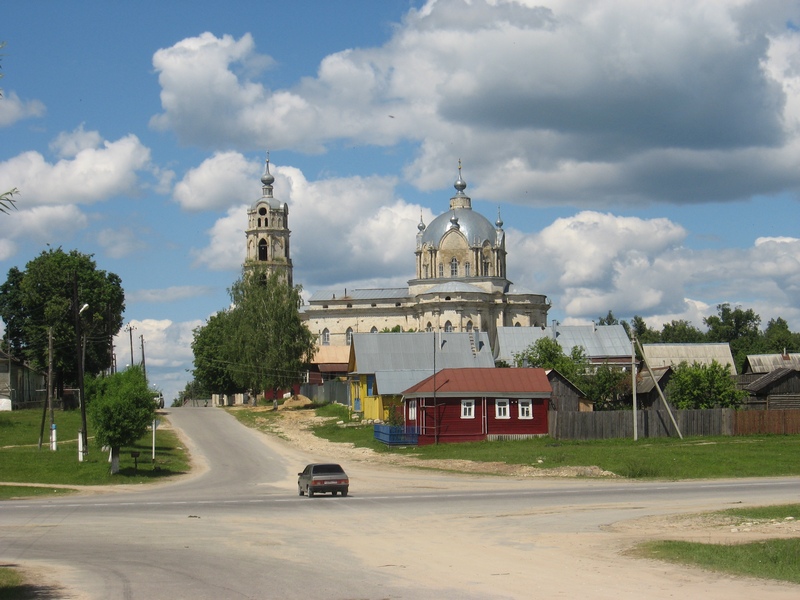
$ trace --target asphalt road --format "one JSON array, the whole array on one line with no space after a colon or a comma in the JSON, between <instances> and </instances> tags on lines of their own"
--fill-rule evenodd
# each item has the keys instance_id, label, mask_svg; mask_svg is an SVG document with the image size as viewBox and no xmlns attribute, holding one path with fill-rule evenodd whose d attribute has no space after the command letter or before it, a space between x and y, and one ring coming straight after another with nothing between
<instances>
[{"instance_id":1,"label":"asphalt road","mask_svg":"<svg viewBox=\"0 0 800 600\"><path fill-rule=\"evenodd\" d=\"M580 593L589 598L633 598L647 586L649 598L701 595L707 598L739 598L717 577L707 587L708 575L678 571L653 562L624 558L622 551L637 537L610 535L614 523L656 515L722 508L734 505L800 502L800 479L644 483L617 481L484 478L422 471L380 469L365 463L344 464L352 479L349 497L299 497L295 477L306 463L321 459L239 425L229 414L214 408L168 409L172 424L184 432L201 474L169 485L51 500L3 502L0 506L0 564L34 567L45 583L60 583L61 589L44 590L43 598L116 599L330 598L336 599L573 597ZM799 587L747 582L741 585L742 597L781 598L797 597ZM680 589L672 588L676 576Z\"/></svg>"}]
</instances>

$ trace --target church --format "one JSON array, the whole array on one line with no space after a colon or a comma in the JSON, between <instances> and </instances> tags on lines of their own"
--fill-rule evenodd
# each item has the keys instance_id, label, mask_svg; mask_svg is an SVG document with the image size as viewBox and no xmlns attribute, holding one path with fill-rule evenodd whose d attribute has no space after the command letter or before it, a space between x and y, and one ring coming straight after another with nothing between
<instances>
[{"instance_id":1,"label":"church","mask_svg":"<svg viewBox=\"0 0 800 600\"><path fill-rule=\"evenodd\" d=\"M325 290L315 292L301 308L301 316L321 346L350 346L353 334L387 331L406 331L487 332L492 346L496 345L497 327L545 327L550 303L546 296L515 287L506 275L506 239L499 213L494 224L472 209L471 199L465 192L467 185L463 179L459 160L458 177L454 184L455 194L450 198L448 211L435 218L427 226L421 219L417 227L415 255L415 276L406 287L392 288ZM270 271L279 270L288 283L292 285L292 265L289 250L288 206L272 197L274 177L269 173L269 158L267 158L261 198L248 209L247 264L264 264Z\"/></svg>"}]
</instances>

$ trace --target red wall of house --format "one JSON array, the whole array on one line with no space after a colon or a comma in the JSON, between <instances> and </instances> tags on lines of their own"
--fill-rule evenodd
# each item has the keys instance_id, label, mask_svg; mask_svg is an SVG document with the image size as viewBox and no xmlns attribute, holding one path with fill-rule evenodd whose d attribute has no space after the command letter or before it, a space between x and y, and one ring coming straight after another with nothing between
<instances>
[{"instance_id":1,"label":"red wall of house","mask_svg":"<svg viewBox=\"0 0 800 600\"><path fill-rule=\"evenodd\" d=\"M518 416L518 401L511 400L509 408L510 419L496 419L494 399L475 399L475 417L471 419L461 419L461 399L438 399L435 412L431 399L426 400L430 405L420 406L422 400L418 401L418 419L416 423L406 421L409 426L420 426L418 445L436 444L436 428L433 424L438 423L438 443L478 441L486 439L487 434L499 435L528 434L548 434L547 399L534 399L532 403L533 420L520 420Z\"/></svg>"}]
</instances>

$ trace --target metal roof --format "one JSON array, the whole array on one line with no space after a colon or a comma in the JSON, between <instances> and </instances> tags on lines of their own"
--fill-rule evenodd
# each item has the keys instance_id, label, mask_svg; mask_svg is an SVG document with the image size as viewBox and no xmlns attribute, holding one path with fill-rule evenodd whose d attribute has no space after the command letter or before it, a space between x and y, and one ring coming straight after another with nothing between
<instances>
[{"instance_id":1,"label":"metal roof","mask_svg":"<svg viewBox=\"0 0 800 600\"><path fill-rule=\"evenodd\" d=\"M791 353L789 354L769 354L747 355L743 370L744 372L761 373L768 373L776 369L785 368L800 369L800 353Z\"/></svg>"},{"instance_id":2,"label":"metal roof","mask_svg":"<svg viewBox=\"0 0 800 600\"><path fill-rule=\"evenodd\" d=\"M714 361L723 366L730 365L732 374L737 374L730 348L729 343L698 343L696 344L643 344L642 348L646 359L651 368L667 366L677 366L684 362L690 365L697 363L703 365L709 365Z\"/></svg>"},{"instance_id":3,"label":"metal roof","mask_svg":"<svg viewBox=\"0 0 800 600\"><path fill-rule=\"evenodd\" d=\"M409 291L407 287L405 288L385 288L342 290L318 290L309 298L309 302L336 301L342 301L350 299L355 300L401 299L409 297Z\"/></svg>"},{"instance_id":4,"label":"metal roof","mask_svg":"<svg viewBox=\"0 0 800 600\"><path fill-rule=\"evenodd\" d=\"M401 395L405 390L432 375L433 375L433 369L413 369L415 370L391 371L377 371L375 375L378 393L382 395Z\"/></svg>"},{"instance_id":5,"label":"metal roof","mask_svg":"<svg viewBox=\"0 0 800 600\"><path fill-rule=\"evenodd\" d=\"M538 340L545 337L557 340L565 354L569 354L574 346L582 346L588 359L597 361L606 358L631 356L631 342L621 325L596 326L590 325L568 326L564 325L556 325L548 327L497 327L498 359L514 364L514 355L524 351Z\"/></svg>"},{"instance_id":6,"label":"metal roof","mask_svg":"<svg viewBox=\"0 0 800 600\"><path fill-rule=\"evenodd\" d=\"M494 368L494 362L487 332L417 332L415 333L362 333L353 335L351 359L349 367L352 373L372 374L381 371L400 371L470 367Z\"/></svg>"},{"instance_id":7,"label":"metal roof","mask_svg":"<svg viewBox=\"0 0 800 600\"><path fill-rule=\"evenodd\" d=\"M749 392L757 393L795 372L797 369L789 367L782 367L771 371L745 387L744 389Z\"/></svg>"},{"instance_id":8,"label":"metal roof","mask_svg":"<svg viewBox=\"0 0 800 600\"><path fill-rule=\"evenodd\" d=\"M544 369L536 368L485 369L485 367L475 369L445 369L429 377L406 390L403 395L407 398L432 397L435 389L435 395L442 397L462 397L471 395L482 396L525 398L549 398L553 391Z\"/></svg>"},{"instance_id":9,"label":"metal roof","mask_svg":"<svg viewBox=\"0 0 800 600\"><path fill-rule=\"evenodd\" d=\"M477 293L486 294L485 290L471 284L457 281L451 281L431 287L419 295L437 293L441 294L444 293Z\"/></svg>"}]
</instances>

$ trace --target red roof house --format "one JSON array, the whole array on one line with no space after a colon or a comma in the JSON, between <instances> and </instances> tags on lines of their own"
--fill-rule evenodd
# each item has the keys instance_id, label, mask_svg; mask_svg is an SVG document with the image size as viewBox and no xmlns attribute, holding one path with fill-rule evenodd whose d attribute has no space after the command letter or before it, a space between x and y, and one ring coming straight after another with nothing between
<instances>
[{"instance_id":1,"label":"red roof house","mask_svg":"<svg viewBox=\"0 0 800 600\"><path fill-rule=\"evenodd\" d=\"M545 435L549 432L547 412L552 389L544 369L534 368L470 368L466 369L444 369L408 389L403 394L405 429L414 428L418 431L418 445L425 444L522 438Z\"/></svg>"}]
</instances>

